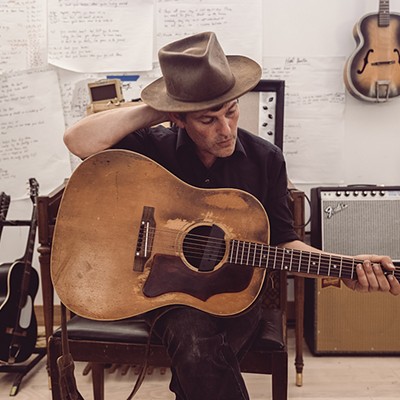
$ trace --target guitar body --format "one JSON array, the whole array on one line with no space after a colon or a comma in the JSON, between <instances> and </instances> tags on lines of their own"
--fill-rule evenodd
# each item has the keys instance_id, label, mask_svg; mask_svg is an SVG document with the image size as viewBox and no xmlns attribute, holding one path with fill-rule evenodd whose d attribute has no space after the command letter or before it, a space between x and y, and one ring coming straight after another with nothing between
<instances>
[{"instance_id":1,"label":"guitar body","mask_svg":"<svg viewBox=\"0 0 400 400\"><path fill-rule=\"evenodd\" d=\"M73 312L87 318L101 320L115 320L134 316L166 305L183 304L217 315L232 315L247 309L258 296L265 278L265 269L250 268L227 262L231 249L229 243L232 239L247 240L258 243L269 243L269 225L267 215L258 200L244 191L233 189L199 189L184 183L161 166L144 156L126 150L108 150L87 158L73 173L65 189L57 218L52 248L51 269L53 283L62 302ZM244 256L237 251L236 258Z\"/></svg>"},{"instance_id":2,"label":"guitar body","mask_svg":"<svg viewBox=\"0 0 400 400\"><path fill-rule=\"evenodd\" d=\"M400 94L400 14L395 13L391 13L386 25L379 25L379 13L365 15L354 27L353 34L357 44L356 50L347 61L344 72L344 80L347 88L352 95L358 99L373 102L385 101Z\"/></svg>"},{"instance_id":3,"label":"guitar body","mask_svg":"<svg viewBox=\"0 0 400 400\"><path fill-rule=\"evenodd\" d=\"M9 358L9 349L16 326L18 328L18 340L21 345L21 349L14 362L22 362L29 358L34 351L37 339L37 322L33 307L34 300L38 291L39 281L38 273L32 268L29 285L27 301L20 314L17 312L21 296L21 283L24 277L25 263L18 261L11 263L5 263L0 265L0 333L1 337L0 344L0 360L7 362Z\"/></svg>"}]
</instances>

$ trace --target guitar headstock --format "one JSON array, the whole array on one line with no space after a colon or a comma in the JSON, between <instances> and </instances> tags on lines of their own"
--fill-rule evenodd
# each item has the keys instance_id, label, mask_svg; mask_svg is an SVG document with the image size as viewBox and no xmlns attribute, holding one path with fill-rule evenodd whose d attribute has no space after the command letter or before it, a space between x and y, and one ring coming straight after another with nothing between
<instances>
[{"instance_id":1,"label":"guitar headstock","mask_svg":"<svg viewBox=\"0 0 400 400\"><path fill-rule=\"evenodd\" d=\"M39 193L39 185L36 179L35 178L31 178L29 179L30 197L33 203L35 203Z\"/></svg>"},{"instance_id":2,"label":"guitar headstock","mask_svg":"<svg viewBox=\"0 0 400 400\"><path fill-rule=\"evenodd\" d=\"M8 210L10 202L10 196L5 193L6 192L1 192L0 195L0 222L4 222L6 219L6 217Z\"/></svg>"}]
</instances>

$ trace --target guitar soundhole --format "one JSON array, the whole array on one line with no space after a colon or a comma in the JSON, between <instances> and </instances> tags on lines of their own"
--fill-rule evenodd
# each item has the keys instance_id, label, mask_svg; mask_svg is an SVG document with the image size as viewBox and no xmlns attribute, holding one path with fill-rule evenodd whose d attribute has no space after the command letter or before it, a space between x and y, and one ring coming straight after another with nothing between
<instances>
[{"instance_id":1,"label":"guitar soundhole","mask_svg":"<svg viewBox=\"0 0 400 400\"><path fill-rule=\"evenodd\" d=\"M183 252L185 257L189 264L200 271L211 271L220 263L224 256L226 248L224 237L224 231L216 225L208 226L210 225L202 225L194 228L188 232L183 241Z\"/></svg>"}]
</instances>

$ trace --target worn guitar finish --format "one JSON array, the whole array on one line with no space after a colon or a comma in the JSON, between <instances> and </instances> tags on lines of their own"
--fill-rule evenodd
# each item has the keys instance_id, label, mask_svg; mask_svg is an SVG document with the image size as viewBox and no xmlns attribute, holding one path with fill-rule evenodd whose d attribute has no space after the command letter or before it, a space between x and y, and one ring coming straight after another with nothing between
<instances>
[{"instance_id":1,"label":"worn guitar finish","mask_svg":"<svg viewBox=\"0 0 400 400\"><path fill-rule=\"evenodd\" d=\"M182 182L162 167L145 157L132 152L120 150L109 150L88 158L75 170L67 184L58 213L53 241L51 264L52 279L57 293L66 306L78 314L90 318L107 320L125 318L169 304L186 304L218 314L231 313L245 309L258 296L266 270L255 270L243 267L239 268L226 263L228 252L226 241L231 238L248 239L260 242L268 242L268 221L264 211L257 200L246 193L234 190L207 190L194 188ZM204 237L209 233L216 236L224 234L225 238L217 240L221 246L206 245ZM203 262L198 268L190 263ZM231 284L234 292L228 293ZM218 259L209 263L207 257L213 260ZM199 273L199 268L206 269ZM144 294L145 286L148 294Z\"/></svg>"},{"instance_id":2,"label":"worn guitar finish","mask_svg":"<svg viewBox=\"0 0 400 400\"><path fill-rule=\"evenodd\" d=\"M60 299L70 310L84 317L101 320L122 319L167 305L185 304L215 315L229 315L240 313L252 304L260 292L267 268L335 277L355 278L357 259L336 257L269 246L269 225L267 215L258 200L246 192L235 189L199 189L184 183L155 162L141 155L123 150L107 150L86 159L73 173L65 189L57 218L53 241L51 265L52 280Z\"/></svg>"},{"instance_id":3,"label":"worn guitar finish","mask_svg":"<svg viewBox=\"0 0 400 400\"><path fill-rule=\"evenodd\" d=\"M400 13L389 13L389 0L380 0L379 5L379 12L366 15L355 25L353 33L357 46L354 52L348 60L345 67L344 76L345 83L347 88L352 95L359 99L374 102L380 102L399 95L400 93Z\"/></svg>"}]
</instances>

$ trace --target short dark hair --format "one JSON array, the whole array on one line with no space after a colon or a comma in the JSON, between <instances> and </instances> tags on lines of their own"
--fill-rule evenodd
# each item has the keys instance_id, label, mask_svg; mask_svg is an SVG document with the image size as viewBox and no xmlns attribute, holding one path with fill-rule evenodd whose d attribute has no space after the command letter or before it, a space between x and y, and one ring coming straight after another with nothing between
<instances>
[{"instance_id":1,"label":"short dark hair","mask_svg":"<svg viewBox=\"0 0 400 400\"><path fill-rule=\"evenodd\" d=\"M208 111L216 112L218 111L225 106L228 102L226 102L221 104L220 104L209 109L206 110ZM180 112L176 114L178 115L178 118L182 121L186 121L186 118L187 112ZM239 99L236 99L237 104L239 101Z\"/></svg>"}]
</instances>

